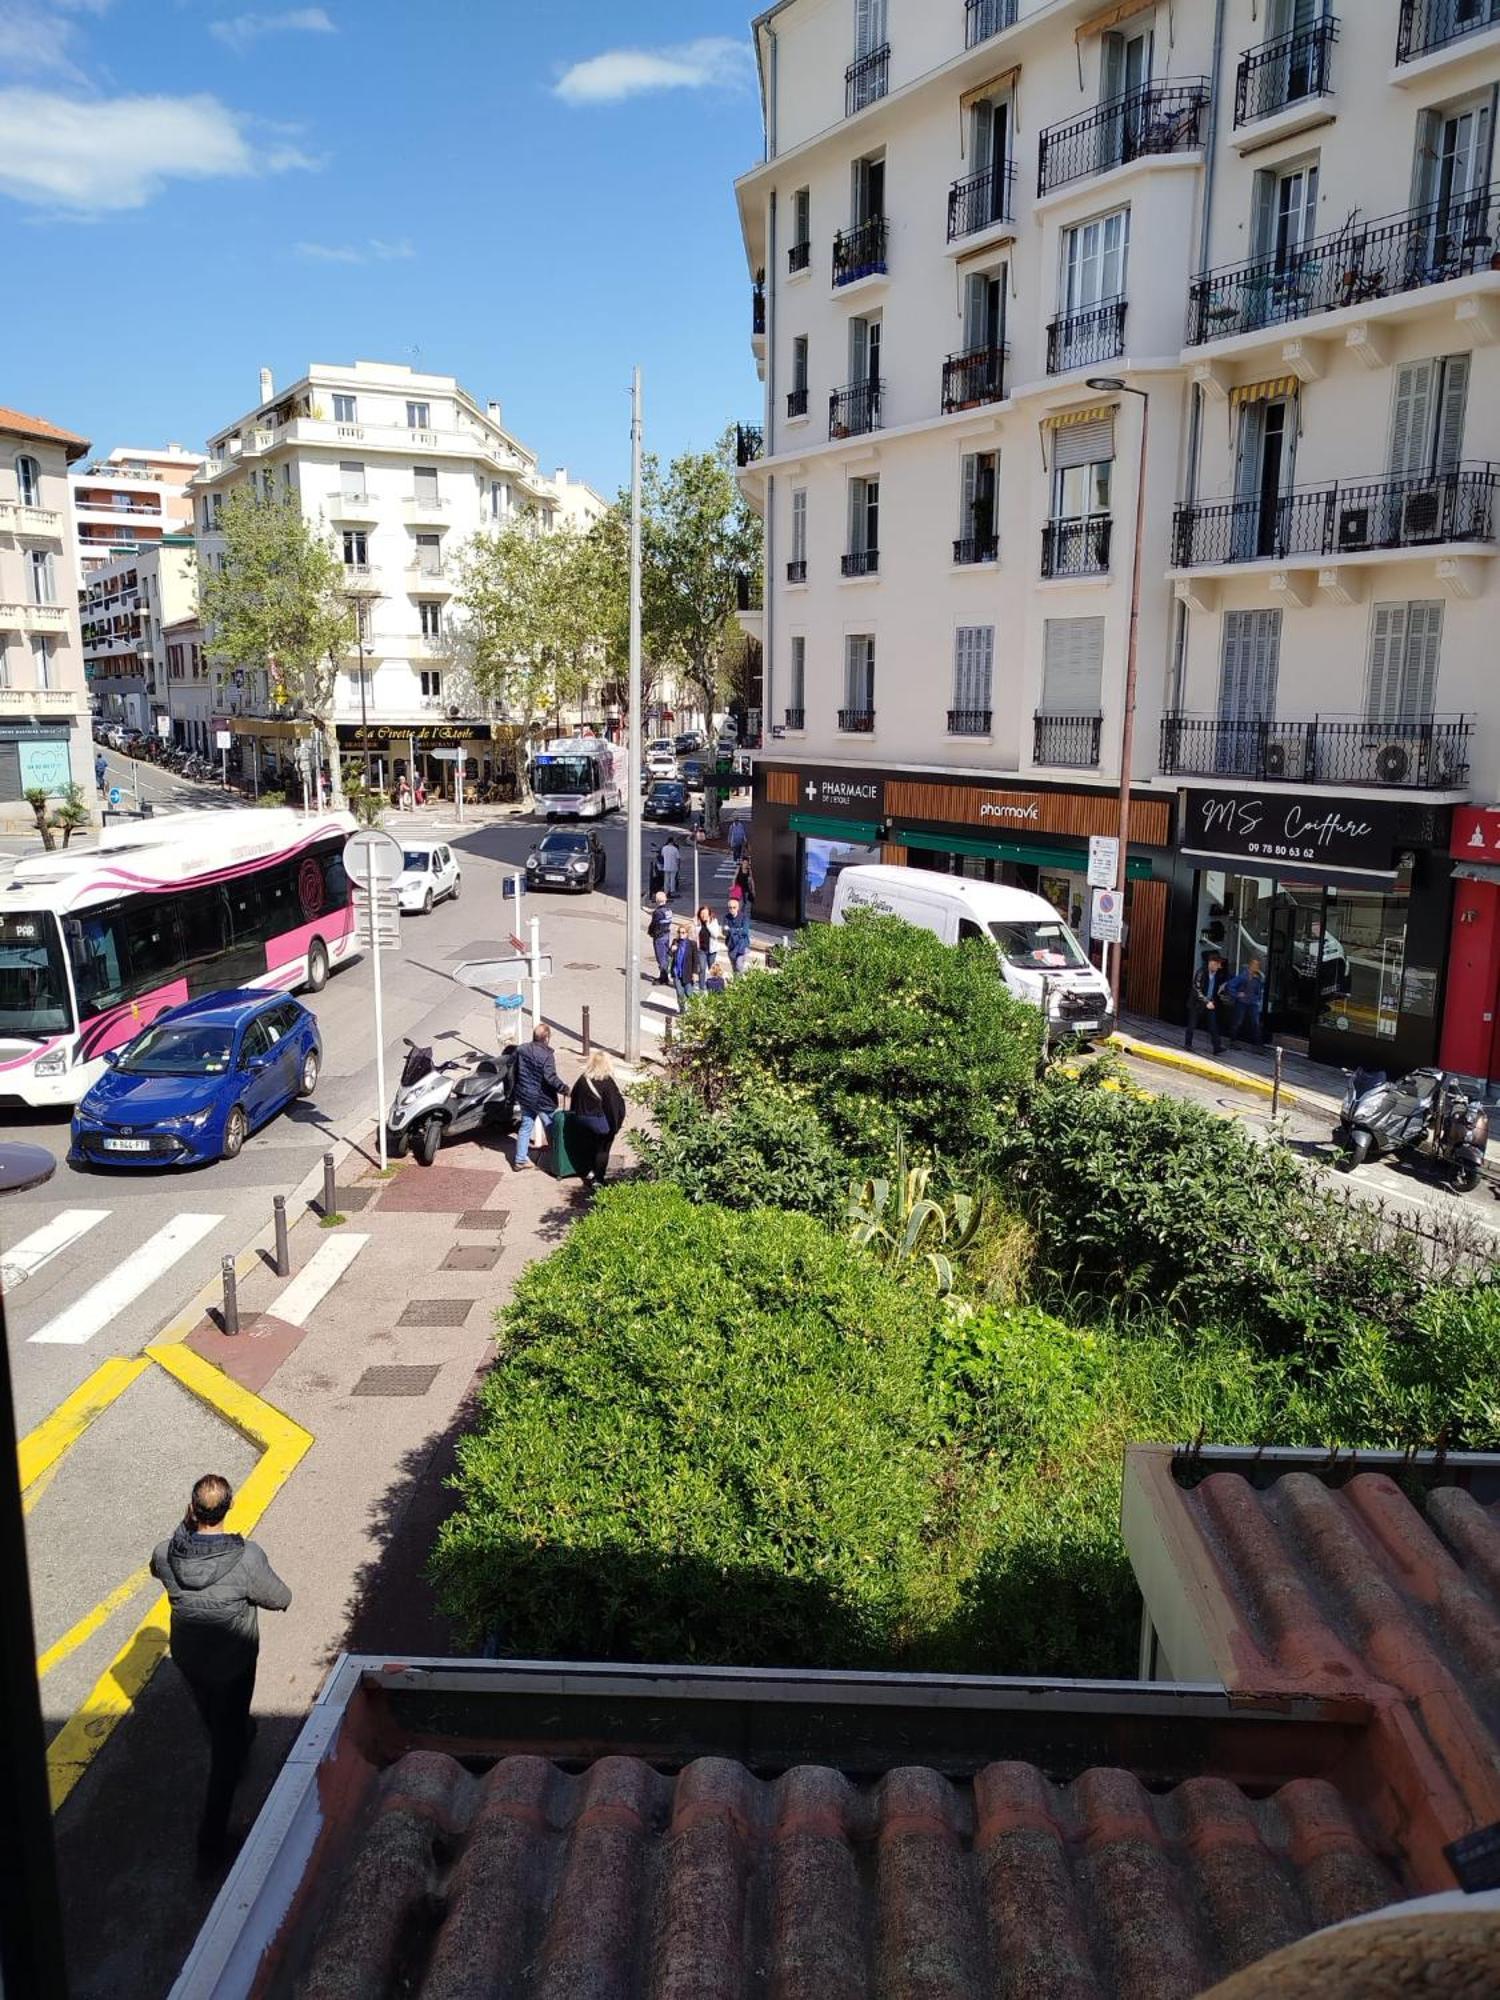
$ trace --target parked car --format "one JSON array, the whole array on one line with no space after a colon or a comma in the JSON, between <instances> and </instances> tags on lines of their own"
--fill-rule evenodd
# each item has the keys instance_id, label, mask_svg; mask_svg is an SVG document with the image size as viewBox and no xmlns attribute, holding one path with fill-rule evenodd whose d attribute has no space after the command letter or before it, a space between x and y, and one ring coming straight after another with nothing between
<instances>
[{"instance_id":1,"label":"parked car","mask_svg":"<svg viewBox=\"0 0 1500 2000\"><path fill-rule=\"evenodd\" d=\"M292 997L253 989L231 989L204 996L165 1013L129 1043L105 1054L106 1072L81 1100L71 1122L71 1159L80 1164L150 1167L198 1164L237 1156L249 1134L296 1098L314 1094L321 1066L321 1038L314 1016Z\"/></svg>"},{"instance_id":2,"label":"parked car","mask_svg":"<svg viewBox=\"0 0 1500 2000\"><path fill-rule=\"evenodd\" d=\"M683 760L680 774L683 782L689 790L701 790L704 784L707 767L704 759L696 757Z\"/></svg>"},{"instance_id":3,"label":"parked car","mask_svg":"<svg viewBox=\"0 0 1500 2000\"><path fill-rule=\"evenodd\" d=\"M650 777L671 777L677 774L677 753L672 738L658 738L648 745L645 754L645 769Z\"/></svg>"},{"instance_id":4,"label":"parked car","mask_svg":"<svg viewBox=\"0 0 1500 2000\"><path fill-rule=\"evenodd\" d=\"M593 829L555 828L548 831L526 859L525 872L528 887L549 886L566 888L578 894L602 884L605 878L605 853Z\"/></svg>"},{"instance_id":5,"label":"parked car","mask_svg":"<svg viewBox=\"0 0 1500 2000\"><path fill-rule=\"evenodd\" d=\"M688 789L681 779L652 779L646 794L644 808L646 815L657 821L685 821L689 810Z\"/></svg>"},{"instance_id":6,"label":"parked car","mask_svg":"<svg viewBox=\"0 0 1500 2000\"><path fill-rule=\"evenodd\" d=\"M699 731L686 731L678 735L675 740L675 748L679 756L690 755L700 752L703 747L703 737Z\"/></svg>"},{"instance_id":7,"label":"parked car","mask_svg":"<svg viewBox=\"0 0 1500 2000\"><path fill-rule=\"evenodd\" d=\"M436 902L448 897L458 899L461 887L461 870L451 848L445 843L435 840L405 839L403 843L403 870L393 883L401 912L415 911L429 915Z\"/></svg>"}]
</instances>

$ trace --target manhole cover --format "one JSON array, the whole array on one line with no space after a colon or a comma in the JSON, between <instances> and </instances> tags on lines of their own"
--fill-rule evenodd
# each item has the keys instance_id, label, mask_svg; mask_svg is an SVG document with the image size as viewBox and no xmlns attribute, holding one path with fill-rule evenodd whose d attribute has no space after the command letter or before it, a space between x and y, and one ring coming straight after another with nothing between
<instances>
[{"instance_id":1,"label":"manhole cover","mask_svg":"<svg viewBox=\"0 0 1500 2000\"><path fill-rule=\"evenodd\" d=\"M503 1230L509 1215L509 1210L480 1210L466 1211L458 1215L456 1226L461 1230Z\"/></svg>"},{"instance_id":2,"label":"manhole cover","mask_svg":"<svg viewBox=\"0 0 1500 2000\"><path fill-rule=\"evenodd\" d=\"M441 1269L480 1272L488 1272L495 1268L502 1253L500 1246L461 1245L450 1248L441 1265Z\"/></svg>"},{"instance_id":3,"label":"manhole cover","mask_svg":"<svg viewBox=\"0 0 1500 2000\"><path fill-rule=\"evenodd\" d=\"M428 1391L440 1371L440 1365L385 1365L368 1367L354 1385L352 1393L358 1396L389 1397L420 1397Z\"/></svg>"},{"instance_id":4,"label":"manhole cover","mask_svg":"<svg viewBox=\"0 0 1500 2000\"><path fill-rule=\"evenodd\" d=\"M584 972L594 972L600 969L599 963L594 962L572 961L565 963L565 970Z\"/></svg>"},{"instance_id":5,"label":"manhole cover","mask_svg":"<svg viewBox=\"0 0 1500 2000\"><path fill-rule=\"evenodd\" d=\"M471 1300L436 1299L432 1300L414 1300L408 1303L397 1324L404 1327L462 1327L475 1301Z\"/></svg>"},{"instance_id":6,"label":"manhole cover","mask_svg":"<svg viewBox=\"0 0 1500 2000\"><path fill-rule=\"evenodd\" d=\"M377 1190L369 1187L349 1187L335 1189L339 1212L358 1212L370 1203Z\"/></svg>"}]
</instances>

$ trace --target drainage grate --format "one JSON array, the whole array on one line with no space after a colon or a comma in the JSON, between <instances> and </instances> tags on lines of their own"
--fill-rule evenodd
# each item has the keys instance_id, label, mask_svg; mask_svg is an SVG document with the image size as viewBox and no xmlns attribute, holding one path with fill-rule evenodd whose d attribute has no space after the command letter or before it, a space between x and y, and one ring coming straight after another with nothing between
<instances>
[{"instance_id":1,"label":"drainage grate","mask_svg":"<svg viewBox=\"0 0 1500 2000\"><path fill-rule=\"evenodd\" d=\"M439 1267L446 1270L489 1272L495 1268L502 1254L501 1246L458 1245L450 1249Z\"/></svg>"},{"instance_id":2,"label":"drainage grate","mask_svg":"<svg viewBox=\"0 0 1500 2000\"><path fill-rule=\"evenodd\" d=\"M600 970L599 964L594 962L571 961L565 963L564 969L577 972L596 972Z\"/></svg>"},{"instance_id":3,"label":"drainage grate","mask_svg":"<svg viewBox=\"0 0 1500 2000\"><path fill-rule=\"evenodd\" d=\"M481 1210L466 1211L459 1214L456 1225L459 1230L503 1230L509 1216L509 1210Z\"/></svg>"},{"instance_id":4,"label":"drainage grate","mask_svg":"<svg viewBox=\"0 0 1500 2000\"><path fill-rule=\"evenodd\" d=\"M396 1324L403 1327L462 1327L475 1301L459 1299L412 1300L404 1310Z\"/></svg>"},{"instance_id":5,"label":"drainage grate","mask_svg":"<svg viewBox=\"0 0 1500 2000\"><path fill-rule=\"evenodd\" d=\"M373 1199L377 1189L369 1187L346 1187L335 1189L339 1212L349 1213L362 1211Z\"/></svg>"},{"instance_id":6,"label":"drainage grate","mask_svg":"<svg viewBox=\"0 0 1500 2000\"><path fill-rule=\"evenodd\" d=\"M440 1372L440 1365L384 1365L368 1367L353 1386L352 1394L359 1396L386 1397L419 1397L426 1394Z\"/></svg>"}]
</instances>

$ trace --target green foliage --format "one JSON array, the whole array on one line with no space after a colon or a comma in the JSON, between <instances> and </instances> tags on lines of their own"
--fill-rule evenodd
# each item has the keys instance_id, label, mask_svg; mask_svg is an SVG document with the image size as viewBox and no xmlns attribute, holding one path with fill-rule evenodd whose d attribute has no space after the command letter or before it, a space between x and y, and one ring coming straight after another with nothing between
<instances>
[{"instance_id":1,"label":"green foliage","mask_svg":"<svg viewBox=\"0 0 1500 2000\"><path fill-rule=\"evenodd\" d=\"M843 1212L847 1196L848 1166L810 1103L771 1083L711 1108L699 1094L677 1083L655 1087L650 1096L656 1130L634 1136L634 1143L648 1177L674 1183L689 1200L741 1211L769 1207L811 1215L831 1226Z\"/></svg>"},{"instance_id":2,"label":"green foliage","mask_svg":"<svg viewBox=\"0 0 1500 2000\"><path fill-rule=\"evenodd\" d=\"M951 1294L955 1281L954 1258L970 1247L976 1236L984 1206L965 1191L956 1191L941 1202L927 1193L932 1174L931 1166L909 1166L904 1139L899 1142L892 1176L872 1176L850 1190L847 1216L851 1241L872 1252L887 1269L897 1271L923 1265L932 1273L941 1294Z\"/></svg>"},{"instance_id":3,"label":"green foliage","mask_svg":"<svg viewBox=\"0 0 1500 2000\"><path fill-rule=\"evenodd\" d=\"M77 782L71 782L65 787L52 818L53 825L62 831L64 850L69 846L73 833L89 824L90 807L83 789Z\"/></svg>"},{"instance_id":4,"label":"green foliage","mask_svg":"<svg viewBox=\"0 0 1500 2000\"><path fill-rule=\"evenodd\" d=\"M23 797L33 810L36 828L45 850L52 851L56 846L49 811L51 795L43 787L34 787L24 790Z\"/></svg>"},{"instance_id":5,"label":"green foliage","mask_svg":"<svg viewBox=\"0 0 1500 2000\"><path fill-rule=\"evenodd\" d=\"M676 1070L713 1104L759 1090L769 1078L810 1096L836 1142L852 1162L879 1167L892 1157L904 1133L918 1156L978 1180L1003 1150L1017 1101L1035 1074L1041 1039L1041 1015L1006 992L991 948L977 941L954 948L896 918L859 911L846 925L809 927L775 977L750 977L700 1001L684 1019Z\"/></svg>"},{"instance_id":6,"label":"green foliage","mask_svg":"<svg viewBox=\"0 0 1500 2000\"><path fill-rule=\"evenodd\" d=\"M706 716L712 715L722 691L727 651L738 634L736 612L739 575L762 567L761 522L744 501L735 477L732 432L726 432L712 452L686 452L671 460L664 477L654 464L646 468L643 483L643 618L659 660L676 666L696 693Z\"/></svg>"},{"instance_id":7,"label":"green foliage","mask_svg":"<svg viewBox=\"0 0 1500 2000\"><path fill-rule=\"evenodd\" d=\"M351 773L347 785L347 808L362 827L382 828L388 804L385 794L366 785L363 771L356 770Z\"/></svg>"},{"instance_id":8,"label":"green foliage","mask_svg":"<svg viewBox=\"0 0 1500 2000\"><path fill-rule=\"evenodd\" d=\"M599 559L601 545L569 528L544 529L534 518L524 516L490 533L476 535L459 554L456 611L466 671L479 694L509 711L511 719L532 730L581 700L591 679L599 677L604 633L610 620L608 593L619 581Z\"/></svg>"},{"instance_id":9,"label":"green foliage","mask_svg":"<svg viewBox=\"0 0 1500 2000\"><path fill-rule=\"evenodd\" d=\"M261 790L255 802L259 807L278 807L286 804L286 792L278 790Z\"/></svg>"},{"instance_id":10,"label":"green foliage","mask_svg":"<svg viewBox=\"0 0 1500 2000\"><path fill-rule=\"evenodd\" d=\"M1500 1284L1490 1283L1433 1288L1419 1303L1406 1329L1371 1320L1355 1326L1338 1343L1331 1343L1312 1375L1309 1399L1317 1407L1327 1441L1351 1445L1378 1436L1395 1446L1500 1452Z\"/></svg>"}]
</instances>

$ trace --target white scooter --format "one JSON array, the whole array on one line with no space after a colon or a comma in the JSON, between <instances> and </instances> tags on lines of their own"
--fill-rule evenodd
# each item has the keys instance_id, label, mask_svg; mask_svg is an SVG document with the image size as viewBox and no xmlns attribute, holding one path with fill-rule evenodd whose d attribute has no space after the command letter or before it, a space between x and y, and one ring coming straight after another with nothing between
<instances>
[{"instance_id":1,"label":"white scooter","mask_svg":"<svg viewBox=\"0 0 1500 2000\"><path fill-rule=\"evenodd\" d=\"M434 1063L431 1049L403 1038L408 1053L387 1121L387 1153L393 1158L403 1158L409 1150L423 1166L431 1166L445 1137L459 1138L492 1121L504 1132L515 1122L515 1049L510 1047L496 1055Z\"/></svg>"}]
</instances>

